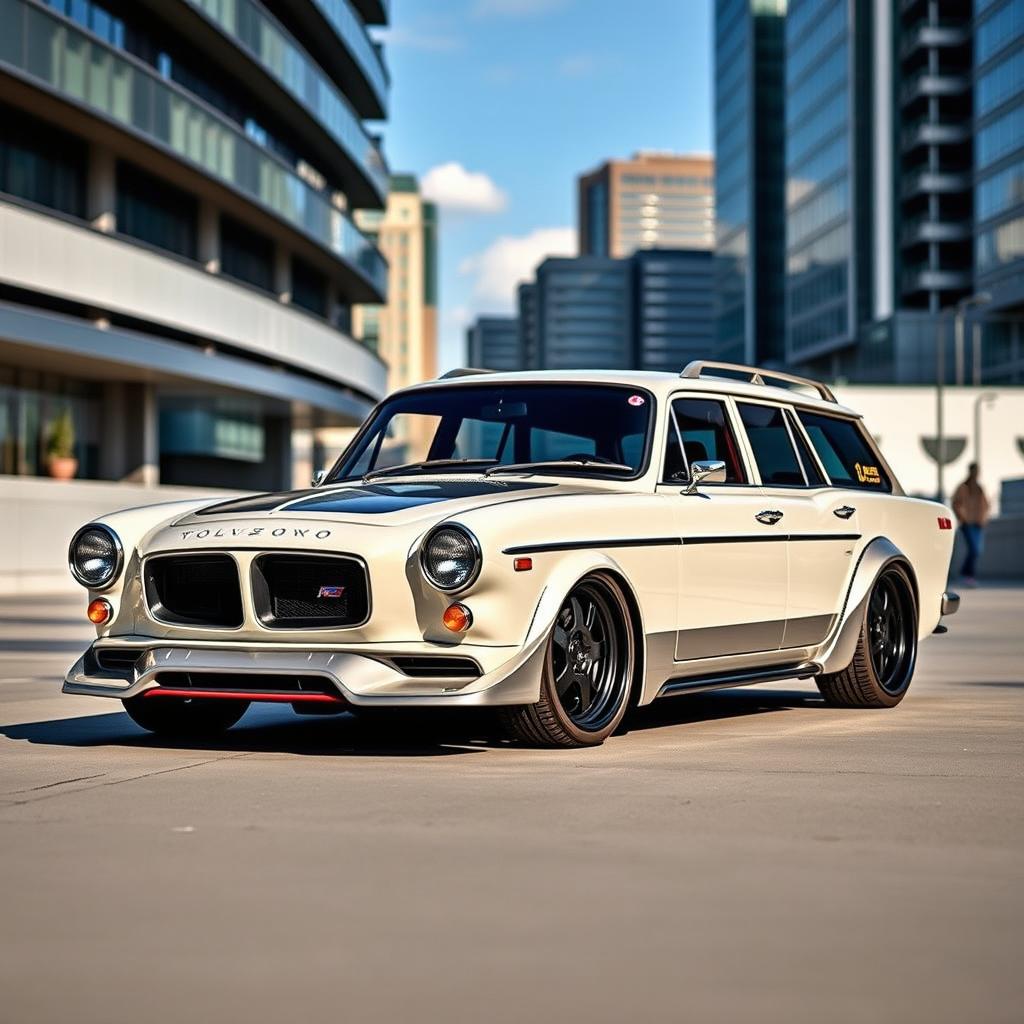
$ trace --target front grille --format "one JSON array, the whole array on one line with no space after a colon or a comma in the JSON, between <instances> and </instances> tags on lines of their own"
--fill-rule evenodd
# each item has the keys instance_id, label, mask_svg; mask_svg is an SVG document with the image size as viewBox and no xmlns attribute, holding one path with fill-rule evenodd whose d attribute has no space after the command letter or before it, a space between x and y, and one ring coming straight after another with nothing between
<instances>
[{"instance_id":1,"label":"front grille","mask_svg":"<svg viewBox=\"0 0 1024 1024\"><path fill-rule=\"evenodd\" d=\"M157 674L156 679L158 686L171 689L191 689L211 691L235 691L249 693L309 693L337 695L337 690L328 679L316 675L259 673L255 674L231 673L199 671L195 672L165 671Z\"/></svg>"},{"instance_id":2,"label":"front grille","mask_svg":"<svg viewBox=\"0 0 1024 1024\"><path fill-rule=\"evenodd\" d=\"M365 567L357 559L345 556L321 556L281 554L260 555L253 563L252 578L254 606L262 622L270 628L313 628L357 626L365 622L369 615L369 587Z\"/></svg>"},{"instance_id":3,"label":"front grille","mask_svg":"<svg viewBox=\"0 0 1024 1024\"><path fill-rule=\"evenodd\" d=\"M435 656L392 656L389 660L404 675L416 678L438 677L449 678L478 678L481 673L479 666L473 659L465 657Z\"/></svg>"},{"instance_id":4,"label":"front grille","mask_svg":"<svg viewBox=\"0 0 1024 1024\"><path fill-rule=\"evenodd\" d=\"M173 624L211 626L234 628L242 625L243 617L240 587L236 564L231 557L221 554L156 556L147 560L144 573L145 589L150 611L156 619Z\"/></svg>"}]
</instances>

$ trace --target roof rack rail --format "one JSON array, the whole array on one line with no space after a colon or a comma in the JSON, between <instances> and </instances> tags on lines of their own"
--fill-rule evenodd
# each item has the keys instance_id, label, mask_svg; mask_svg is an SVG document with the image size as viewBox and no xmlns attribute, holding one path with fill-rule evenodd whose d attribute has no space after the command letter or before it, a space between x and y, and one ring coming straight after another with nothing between
<instances>
[{"instance_id":1,"label":"roof rack rail","mask_svg":"<svg viewBox=\"0 0 1024 1024\"><path fill-rule=\"evenodd\" d=\"M698 379L704 376L716 376L713 372L704 372L717 370L746 375L749 383L767 386L773 386L772 382L776 381L803 386L814 389L823 400L838 404L838 400L827 385L810 379L778 371L725 362L702 360L696 360L689 363L680 374L681 378Z\"/></svg>"},{"instance_id":2,"label":"roof rack rail","mask_svg":"<svg viewBox=\"0 0 1024 1024\"><path fill-rule=\"evenodd\" d=\"M486 368L460 367L448 371L441 375L438 379L442 380L477 375L494 373L495 371Z\"/></svg>"}]
</instances>

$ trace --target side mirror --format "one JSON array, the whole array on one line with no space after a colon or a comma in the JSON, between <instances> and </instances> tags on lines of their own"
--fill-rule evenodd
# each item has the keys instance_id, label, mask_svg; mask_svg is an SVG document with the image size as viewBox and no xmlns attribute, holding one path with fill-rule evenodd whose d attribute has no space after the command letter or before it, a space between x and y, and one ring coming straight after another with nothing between
<instances>
[{"instance_id":1,"label":"side mirror","mask_svg":"<svg viewBox=\"0 0 1024 1024\"><path fill-rule=\"evenodd\" d=\"M314 472L311 483L314 488L320 486L326 477L327 471L323 469Z\"/></svg>"},{"instance_id":2,"label":"side mirror","mask_svg":"<svg viewBox=\"0 0 1024 1024\"><path fill-rule=\"evenodd\" d=\"M726 465L724 461L710 460L706 461L696 461L691 464L690 469L691 479L682 494L694 494L701 483L725 483L727 478Z\"/></svg>"}]
</instances>

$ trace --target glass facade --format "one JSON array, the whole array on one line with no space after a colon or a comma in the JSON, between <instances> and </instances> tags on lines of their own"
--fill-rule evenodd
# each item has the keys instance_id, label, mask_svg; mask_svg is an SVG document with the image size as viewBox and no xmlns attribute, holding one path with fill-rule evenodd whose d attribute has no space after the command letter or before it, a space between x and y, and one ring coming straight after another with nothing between
<instances>
[{"instance_id":1,"label":"glass facade","mask_svg":"<svg viewBox=\"0 0 1024 1024\"><path fill-rule=\"evenodd\" d=\"M785 0L719 0L715 8L715 119L716 153L715 196L716 219L715 300L713 351L718 358L741 362L779 363L784 358L783 277L784 258L783 165L784 135L784 42Z\"/></svg>"},{"instance_id":2,"label":"glass facade","mask_svg":"<svg viewBox=\"0 0 1024 1024\"><path fill-rule=\"evenodd\" d=\"M978 142L975 157L976 270L982 275L1024 274L1024 186L1024 0L1003 0L1002 4L991 4L977 27L976 48L977 132Z\"/></svg>"},{"instance_id":3,"label":"glass facade","mask_svg":"<svg viewBox=\"0 0 1024 1024\"><path fill-rule=\"evenodd\" d=\"M221 273L269 292L274 291L274 246L269 238L226 215L221 215L219 228L220 232Z\"/></svg>"},{"instance_id":4,"label":"glass facade","mask_svg":"<svg viewBox=\"0 0 1024 1024\"><path fill-rule=\"evenodd\" d=\"M203 12L242 47L290 92L309 111L313 114L373 184L380 199L387 194L388 172L379 149L348 101L329 78L275 19L253 0L186 0ZM338 8L338 18L345 20L346 39L360 39L370 46L362 27L345 1L337 4L325 4L325 7ZM370 62L382 74L379 60ZM380 81L380 86L386 89L386 82Z\"/></svg>"},{"instance_id":5,"label":"glass facade","mask_svg":"<svg viewBox=\"0 0 1024 1024\"><path fill-rule=\"evenodd\" d=\"M0 0L0 22L6 29L0 36L0 61L33 81L97 112L218 179L263 206L360 271L382 294L386 289L387 265L378 251L355 226L348 214L232 123L157 73L29 0Z\"/></svg>"},{"instance_id":6,"label":"glass facade","mask_svg":"<svg viewBox=\"0 0 1024 1024\"><path fill-rule=\"evenodd\" d=\"M198 204L194 197L180 190L128 163L120 162L117 167L116 215L118 232L162 249L190 259L195 259L197 252L197 226Z\"/></svg>"},{"instance_id":7,"label":"glass facade","mask_svg":"<svg viewBox=\"0 0 1024 1024\"><path fill-rule=\"evenodd\" d=\"M37 122L20 114L16 110L0 105L0 192L77 217L85 217L85 205L87 149L83 142L71 135L56 129L39 133Z\"/></svg>"},{"instance_id":8,"label":"glass facade","mask_svg":"<svg viewBox=\"0 0 1024 1024\"><path fill-rule=\"evenodd\" d=\"M539 300L540 358L542 369L602 368L627 368L632 367L630 285L629 263L602 257L582 257L578 259L547 259L537 268Z\"/></svg>"},{"instance_id":9,"label":"glass facade","mask_svg":"<svg viewBox=\"0 0 1024 1024\"><path fill-rule=\"evenodd\" d=\"M690 360L707 358L712 349L712 253L704 251L673 252L667 251L641 251L634 255L634 300L636 311L635 341L636 345L635 365L643 369L679 373Z\"/></svg>"},{"instance_id":10,"label":"glass facade","mask_svg":"<svg viewBox=\"0 0 1024 1024\"><path fill-rule=\"evenodd\" d=\"M847 0L792 0L786 28L786 233L787 360L797 363L850 343L855 327L851 320L851 265L853 258L853 221L850 173L851 159L851 106L849 102L849 61L851 33Z\"/></svg>"}]
</instances>

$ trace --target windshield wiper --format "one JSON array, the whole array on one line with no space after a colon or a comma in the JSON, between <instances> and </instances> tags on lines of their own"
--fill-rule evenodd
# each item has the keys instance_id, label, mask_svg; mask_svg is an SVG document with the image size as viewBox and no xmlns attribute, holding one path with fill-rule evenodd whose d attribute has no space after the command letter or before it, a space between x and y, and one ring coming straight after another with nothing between
<instances>
[{"instance_id":1,"label":"windshield wiper","mask_svg":"<svg viewBox=\"0 0 1024 1024\"><path fill-rule=\"evenodd\" d=\"M497 460L492 458L482 459L460 458L456 459L443 459L429 460L387 467L370 471L365 474L361 478L363 482L380 477L437 468L439 469L477 465L492 466Z\"/></svg>"},{"instance_id":2,"label":"windshield wiper","mask_svg":"<svg viewBox=\"0 0 1024 1024\"><path fill-rule=\"evenodd\" d=\"M545 460L492 466L484 471L485 477L504 472L534 472L543 470L592 468L608 471L633 473L637 471L634 466L600 459L582 456L563 459Z\"/></svg>"}]
</instances>

